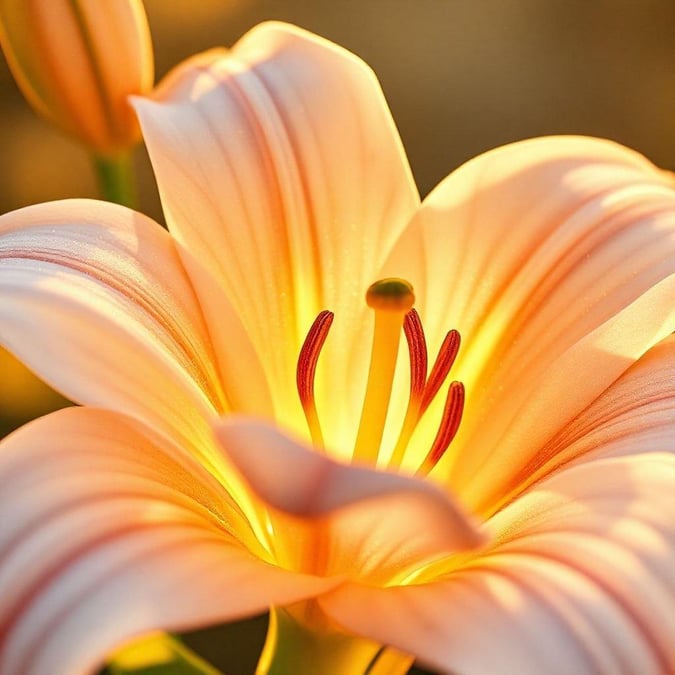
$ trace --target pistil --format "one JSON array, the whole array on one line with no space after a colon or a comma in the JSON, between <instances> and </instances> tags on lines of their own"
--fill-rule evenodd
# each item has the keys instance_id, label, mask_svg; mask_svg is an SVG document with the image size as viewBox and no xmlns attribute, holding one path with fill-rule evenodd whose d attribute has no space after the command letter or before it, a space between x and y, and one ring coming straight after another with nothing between
<instances>
[{"instance_id":1,"label":"pistil","mask_svg":"<svg viewBox=\"0 0 675 675\"><path fill-rule=\"evenodd\" d=\"M367 304L374 310L375 320L371 359L363 407L353 455L355 460L374 464L378 457L390 400L401 332L406 314L414 305L414 294L411 285L405 280L394 278L381 280L371 285L366 294Z\"/></svg>"},{"instance_id":2,"label":"pistil","mask_svg":"<svg viewBox=\"0 0 675 675\"><path fill-rule=\"evenodd\" d=\"M398 469L402 463L413 435L420 421L444 384L457 356L461 341L459 332L451 329L446 335L428 375L428 349L421 320L413 306L415 298L411 285L403 279L391 278L381 280L371 285L366 294L367 305L374 310L374 329L370 363L363 405L353 453L353 460L376 465L381 449L381 445L389 408L401 334L402 329L406 338L410 363L410 390L408 403L397 441L388 461L388 469ZM325 452L324 439L315 402L314 385L318 360L334 319L333 312L324 309L315 319L300 350L296 372L297 389L314 447ZM457 432L463 415L465 393L463 383L455 381L449 385L438 431L430 448L418 466L416 474L427 475L444 455Z\"/></svg>"}]
</instances>

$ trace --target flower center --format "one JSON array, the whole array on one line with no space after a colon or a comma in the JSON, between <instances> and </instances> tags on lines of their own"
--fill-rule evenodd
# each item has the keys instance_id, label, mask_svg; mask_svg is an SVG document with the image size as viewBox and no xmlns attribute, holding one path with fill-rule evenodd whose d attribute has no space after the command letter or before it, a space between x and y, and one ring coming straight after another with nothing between
<instances>
[{"instance_id":1,"label":"flower center","mask_svg":"<svg viewBox=\"0 0 675 675\"><path fill-rule=\"evenodd\" d=\"M388 466L394 469L399 467L416 427L446 380L460 347L460 334L454 329L446 334L430 372L428 372L428 353L425 335L419 315L413 307L415 298L412 286L404 279L388 278L376 282L369 287L366 296L367 305L374 310L375 320L373 340L367 384L353 456L356 461L375 463L379 455L390 402L400 340L401 329L405 335L408 348L410 368L410 388L407 407L398 438L391 455ZM313 443L319 450L326 448L315 403L314 386L317 363L334 318L332 311L324 310L318 315L310 328L299 354L296 372L297 389ZM435 466L446 451L458 431L464 407L465 392L462 382L452 381L448 388L445 405L436 436L416 472L425 475Z\"/></svg>"}]
</instances>

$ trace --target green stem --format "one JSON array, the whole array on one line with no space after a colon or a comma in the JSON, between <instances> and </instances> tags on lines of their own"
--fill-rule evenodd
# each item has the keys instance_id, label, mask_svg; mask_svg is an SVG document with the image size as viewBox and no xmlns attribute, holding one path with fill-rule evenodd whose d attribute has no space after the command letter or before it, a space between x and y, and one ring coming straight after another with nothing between
<instances>
[{"instance_id":1,"label":"green stem","mask_svg":"<svg viewBox=\"0 0 675 675\"><path fill-rule=\"evenodd\" d=\"M135 173L133 165L133 158L130 151L114 155L94 155L94 161L101 193L104 199L133 208L137 206L137 195L135 181Z\"/></svg>"},{"instance_id":2,"label":"green stem","mask_svg":"<svg viewBox=\"0 0 675 675\"><path fill-rule=\"evenodd\" d=\"M110 675L222 675L222 673L202 659L176 638L168 634L160 633L147 638L139 640L117 652L109 662L108 669Z\"/></svg>"},{"instance_id":3,"label":"green stem","mask_svg":"<svg viewBox=\"0 0 675 675\"><path fill-rule=\"evenodd\" d=\"M304 602L285 609L273 608L270 613L270 622L267 639L255 675L357 675L366 673L380 646L376 643L344 633L331 623L314 602Z\"/></svg>"}]
</instances>

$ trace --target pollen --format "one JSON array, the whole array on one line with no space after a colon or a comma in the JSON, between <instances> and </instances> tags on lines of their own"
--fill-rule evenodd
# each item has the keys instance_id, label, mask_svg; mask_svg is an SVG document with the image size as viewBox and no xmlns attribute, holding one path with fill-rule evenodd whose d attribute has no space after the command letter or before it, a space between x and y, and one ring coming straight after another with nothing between
<instances>
[{"instance_id":1,"label":"pollen","mask_svg":"<svg viewBox=\"0 0 675 675\"><path fill-rule=\"evenodd\" d=\"M406 338L410 369L410 389L407 408L401 422L398 438L389 456L388 467L395 470L400 467L416 428L446 381L459 351L461 340L459 331L451 330L446 334L430 372L428 372L428 350L422 322L414 306L415 296L412 284L401 278L386 278L373 283L366 291L366 303L374 312L374 325L370 364L361 415L352 456L354 461L376 464L381 454L385 423L391 415L389 409L402 332ZM317 317L310 328L300 351L296 372L297 390L314 446L323 451L325 447L314 396L314 381L319 357L334 319L333 312L323 310ZM455 381L448 385L445 404L436 435L428 450L420 458L416 473L424 475L430 472L443 456L457 434L464 410L465 392L463 383Z\"/></svg>"}]
</instances>

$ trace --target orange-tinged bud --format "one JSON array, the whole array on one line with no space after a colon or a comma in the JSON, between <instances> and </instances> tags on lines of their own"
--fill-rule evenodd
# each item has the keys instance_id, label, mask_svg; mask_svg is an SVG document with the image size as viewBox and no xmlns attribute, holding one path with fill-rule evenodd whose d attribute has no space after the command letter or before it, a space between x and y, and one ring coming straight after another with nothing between
<instances>
[{"instance_id":1,"label":"orange-tinged bud","mask_svg":"<svg viewBox=\"0 0 675 675\"><path fill-rule=\"evenodd\" d=\"M152 88L154 71L150 33L141 0L0 0L0 42L14 76L25 97L39 113L101 154L113 154L135 143L141 137L138 124L127 99L131 94L143 94Z\"/></svg>"}]
</instances>

